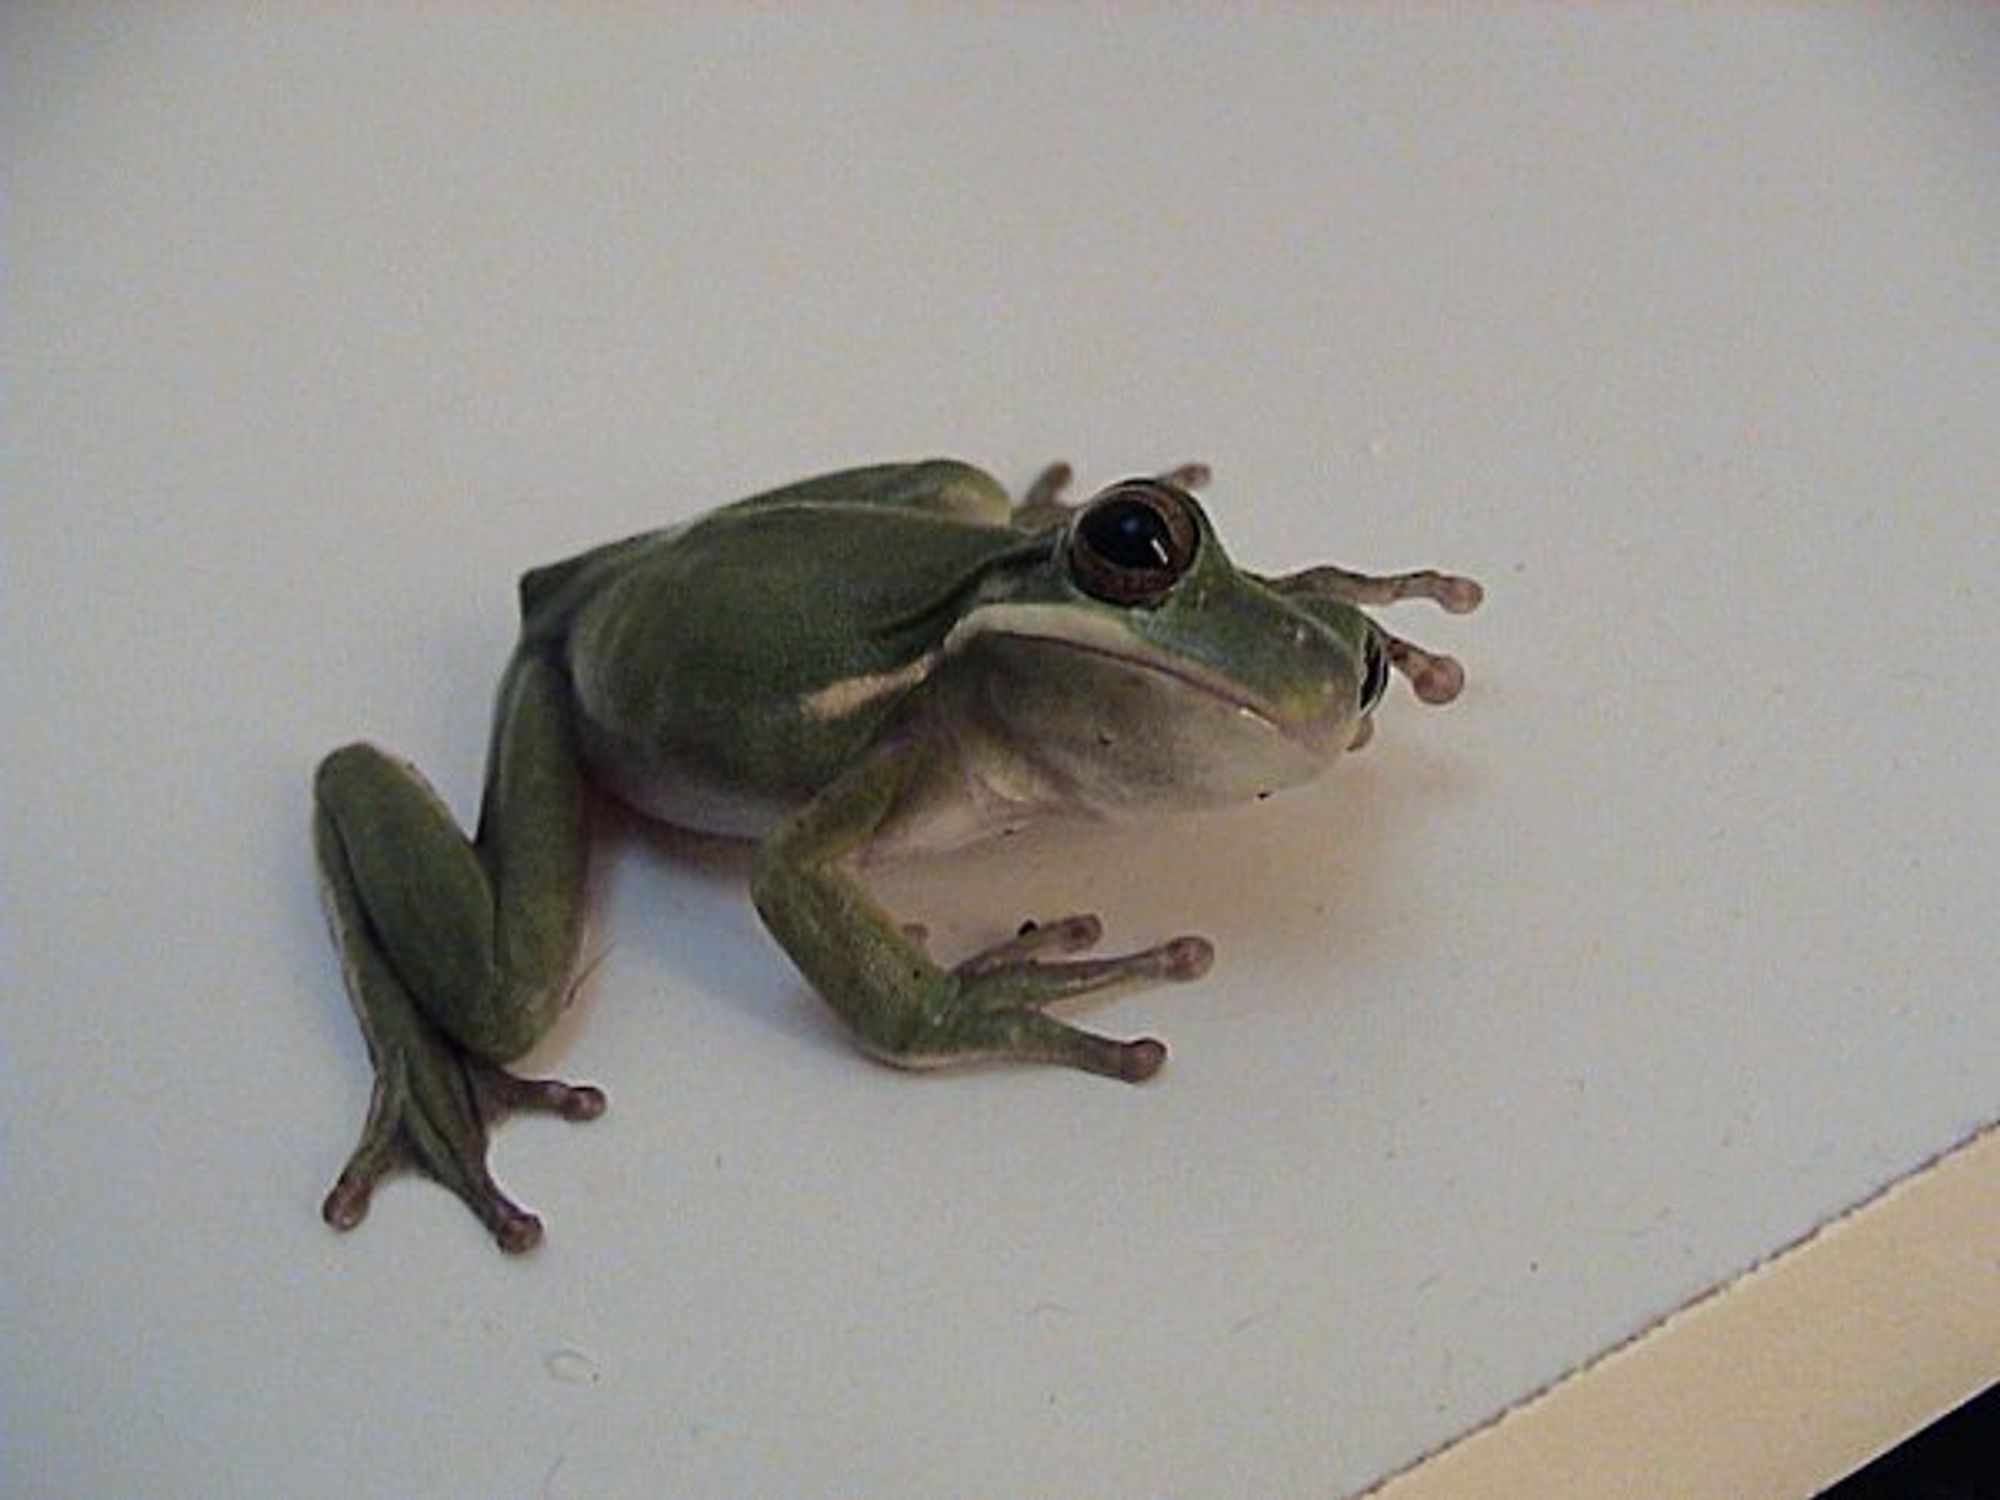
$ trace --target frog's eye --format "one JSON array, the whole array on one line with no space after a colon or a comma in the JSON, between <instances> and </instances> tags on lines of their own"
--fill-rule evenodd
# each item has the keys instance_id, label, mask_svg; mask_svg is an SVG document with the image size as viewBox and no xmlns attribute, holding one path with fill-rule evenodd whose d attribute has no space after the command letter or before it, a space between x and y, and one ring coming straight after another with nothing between
<instances>
[{"instance_id":1,"label":"frog's eye","mask_svg":"<svg viewBox=\"0 0 2000 1500\"><path fill-rule=\"evenodd\" d=\"M1365 716L1379 704L1387 688L1390 672L1387 652L1377 635L1372 631L1365 637L1363 678L1360 690L1360 713Z\"/></svg>"},{"instance_id":2,"label":"frog's eye","mask_svg":"<svg viewBox=\"0 0 2000 1500\"><path fill-rule=\"evenodd\" d=\"M1200 533L1189 497L1170 486L1151 480L1133 480L1109 488L1082 508L1071 523L1065 544L1068 567L1077 585L1092 596L1113 604L1150 606L1162 600L1193 563Z\"/></svg>"}]
</instances>

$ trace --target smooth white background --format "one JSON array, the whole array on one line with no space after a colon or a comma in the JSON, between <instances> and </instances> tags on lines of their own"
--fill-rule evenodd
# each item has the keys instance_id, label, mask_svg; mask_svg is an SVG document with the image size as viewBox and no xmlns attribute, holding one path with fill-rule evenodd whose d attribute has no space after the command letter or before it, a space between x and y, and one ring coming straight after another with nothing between
<instances>
[{"instance_id":1,"label":"smooth white background","mask_svg":"<svg viewBox=\"0 0 2000 1500\"><path fill-rule=\"evenodd\" d=\"M1186 10L139 8L11 7L4 21L6 828L0 1488L58 1495L1343 1495L1412 1459L1814 1226L1992 1117L2000 1090L1996 495L2000 497L2000 25L1991 9L1265 9L1226 19ZM1444 565L1482 578L1488 607L1464 621L1405 605L1395 623L1466 661L1472 686L1442 713L1396 696L1370 749L1319 786L1243 811L1048 837L893 873L880 891L956 950L1038 914L1102 909L1117 943L1201 930L1221 955L1201 986L1131 994L1092 1021L1172 1042L1169 1071L1143 1090L1050 1071L907 1078L859 1059L756 925L728 848L627 838L601 864L600 967L535 1066L604 1083L605 1120L505 1127L497 1170L551 1229L535 1256L507 1261L442 1191L399 1181L347 1239L314 1214L360 1120L368 1074L314 903L306 792L317 754L364 733L416 759L467 817L522 568L807 471L933 451L975 458L1017 484L1058 455L1095 481L1196 456L1217 466L1211 505L1235 554L1258 564Z\"/></svg>"}]
</instances>

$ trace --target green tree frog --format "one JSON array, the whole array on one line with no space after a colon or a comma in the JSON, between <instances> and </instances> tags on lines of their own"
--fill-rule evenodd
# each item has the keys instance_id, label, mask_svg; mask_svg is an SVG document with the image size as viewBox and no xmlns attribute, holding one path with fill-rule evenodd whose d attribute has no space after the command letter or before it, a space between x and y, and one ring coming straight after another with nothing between
<instances>
[{"instance_id":1,"label":"green tree frog","mask_svg":"<svg viewBox=\"0 0 2000 1500\"><path fill-rule=\"evenodd\" d=\"M1063 503L1068 467L1052 465L1015 504L996 480L970 465L942 460L851 469L796 483L526 574L520 583L521 632L498 692L478 827L469 839L416 770L366 743L333 751L315 774L315 846L324 900L376 1078L361 1139L322 1210L337 1229L359 1224L384 1173L412 1167L455 1190L507 1251L537 1244L541 1222L502 1193L486 1166L488 1123L522 1107L588 1120L605 1106L597 1088L521 1078L502 1068L540 1038L569 1000L581 936L591 787L671 825L756 840L752 900L774 937L869 1054L911 1068L992 1059L1052 1062L1131 1082L1151 1077L1166 1057L1158 1040L1113 1041L1054 1017L1050 1005L1130 979L1188 980L1208 968L1210 944L1188 935L1120 957L1074 957L1100 938L1097 917L1068 915L949 965L869 897L855 873L865 859L964 844L1055 813L1103 818L1230 802L1301 782L1364 741L1393 667L1430 703L1457 696L1462 669L1391 635L1359 609L1417 595L1464 613L1481 599L1473 581L1429 571L1377 578L1326 566L1270 577L1234 567L1193 494L1208 478L1199 464L1116 484L1077 507Z\"/></svg>"}]
</instances>

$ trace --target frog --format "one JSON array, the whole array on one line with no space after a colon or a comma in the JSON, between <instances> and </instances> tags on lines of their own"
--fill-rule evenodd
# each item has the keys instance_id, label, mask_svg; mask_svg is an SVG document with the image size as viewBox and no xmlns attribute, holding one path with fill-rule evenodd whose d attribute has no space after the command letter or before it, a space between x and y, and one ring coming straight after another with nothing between
<instances>
[{"instance_id":1,"label":"frog","mask_svg":"<svg viewBox=\"0 0 2000 1500\"><path fill-rule=\"evenodd\" d=\"M577 991L595 804L607 797L644 819L753 843L748 888L761 922L867 1055L909 1069L996 1061L1053 1064L1136 1084L1157 1074L1168 1055L1159 1039L1115 1040L1053 1014L1055 1006L1136 981L1190 981L1210 968L1212 943L1188 934L1116 956L1094 955L1103 923L1090 912L1031 922L956 963L932 956L924 928L897 920L869 894L865 872L879 860L949 851L1055 817L1126 821L1262 797L1310 779L1366 741L1393 672L1430 705L1451 702L1465 682L1461 665L1391 634L1367 610L1412 597L1464 614L1482 601L1477 582L1431 569L1376 576L1329 565L1265 574L1234 565L1197 496L1211 476L1194 462L1113 483L1082 503L1069 502L1070 466L1052 463L1016 497L987 471L952 458L854 467L789 484L528 572L519 581L520 632L496 693L478 819L467 833L417 768L364 740L333 750L313 776L313 840L322 901L375 1077L360 1138L321 1207L334 1229L359 1225L382 1178L409 1169L450 1188L509 1253L540 1243L542 1220L503 1192L488 1166L489 1128L508 1113L532 1109L583 1122L604 1112L602 1089L509 1070L542 1039Z\"/></svg>"}]
</instances>

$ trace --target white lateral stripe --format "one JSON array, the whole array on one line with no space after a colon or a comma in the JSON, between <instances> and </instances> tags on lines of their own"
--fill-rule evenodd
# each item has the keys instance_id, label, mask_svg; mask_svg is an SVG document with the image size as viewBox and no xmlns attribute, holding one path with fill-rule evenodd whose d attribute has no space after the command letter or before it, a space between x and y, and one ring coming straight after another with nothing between
<instances>
[{"instance_id":1,"label":"white lateral stripe","mask_svg":"<svg viewBox=\"0 0 2000 1500\"><path fill-rule=\"evenodd\" d=\"M919 682L928 674L936 653L928 653L893 671L864 674L836 681L806 696L800 705L806 717L819 723L847 716L888 695L898 692Z\"/></svg>"},{"instance_id":2,"label":"white lateral stripe","mask_svg":"<svg viewBox=\"0 0 2000 1500\"><path fill-rule=\"evenodd\" d=\"M981 634L998 633L1060 642L1067 641L1113 655L1132 657L1145 655L1148 649L1114 616L1101 615L1066 604L1009 602L978 605L956 624L947 637L943 649L949 653Z\"/></svg>"}]
</instances>

